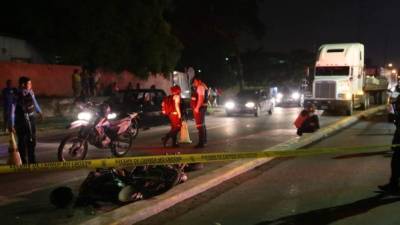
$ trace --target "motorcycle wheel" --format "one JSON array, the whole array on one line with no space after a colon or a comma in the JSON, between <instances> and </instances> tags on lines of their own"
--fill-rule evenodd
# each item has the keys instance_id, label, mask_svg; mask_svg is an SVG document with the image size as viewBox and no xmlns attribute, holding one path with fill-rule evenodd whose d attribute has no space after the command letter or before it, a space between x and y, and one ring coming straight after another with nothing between
<instances>
[{"instance_id":1,"label":"motorcycle wheel","mask_svg":"<svg viewBox=\"0 0 400 225\"><path fill-rule=\"evenodd\" d=\"M58 149L58 160L60 161L81 160L85 159L88 149L88 142L80 138L75 134L71 134L64 138L61 142Z\"/></svg>"},{"instance_id":2,"label":"motorcycle wheel","mask_svg":"<svg viewBox=\"0 0 400 225\"><path fill-rule=\"evenodd\" d=\"M129 128L127 131L123 133L118 135L117 140L112 141L111 146L111 151L113 155L117 157L121 157L127 154L128 151L132 148L133 142L134 137L132 133L128 130L130 130Z\"/></svg>"}]
</instances>

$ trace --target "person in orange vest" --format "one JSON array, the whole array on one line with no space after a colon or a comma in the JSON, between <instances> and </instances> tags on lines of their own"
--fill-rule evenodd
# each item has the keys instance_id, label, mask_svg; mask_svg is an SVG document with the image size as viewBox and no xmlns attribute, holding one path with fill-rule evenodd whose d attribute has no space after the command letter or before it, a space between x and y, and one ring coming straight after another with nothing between
<instances>
[{"instance_id":1,"label":"person in orange vest","mask_svg":"<svg viewBox=\"0 0 400 225\"><path fill-rule=\"evenodd\" d=\"M180 108L181 100L181 90L180 86L175 86L171 87L171 95L166 97L167 99L162 103L163 113L169 117L171 127L170 130L162 139L163 146L165 147L167 143L170 138L172 139L172 147L179 147L177 140L177 136L181 128L182 124L182 116Z\"/></svg>"},{"instance_id":2,"label":"person in orange vest","mask_svg":"<svg viewBox=\"0 0 400 225\"><path fill-rule=\"evenodd\" d=\"M194 92L192 93L191 104L196 125L198 132L199 139L198 144L194 147L197 148L203 148L204 146L207 142L207 133L205 121L205 115L207 110L208 94L208 89L207 85L202 82L198 77L194 77L196 78L193 78L193 82Z\"/></svg>"},{"instance_id":3,"label":"person in orange vest","mask_svg":"<svg viewBox=\"0 0 400 225\"><path fill-rule=\"evenodd\" d=\"M304 133L310 133L314 132L320 128L319 123L319 119L318 117L315 113L315 106L311 104L308 104L305 109L303 109L295 121L294 124L297 129L297 133L300 137Z\"/></svg>"}]
</instances>

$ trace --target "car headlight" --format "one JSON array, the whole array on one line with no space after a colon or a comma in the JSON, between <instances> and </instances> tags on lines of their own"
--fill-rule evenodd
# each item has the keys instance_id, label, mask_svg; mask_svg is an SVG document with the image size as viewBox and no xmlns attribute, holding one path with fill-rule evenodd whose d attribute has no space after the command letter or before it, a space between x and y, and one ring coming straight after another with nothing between
<instances>
[{"instance_id":1,"label":"car headlight","mask_svg":"<svg viewBox=\"0 0 400 225\"><path fill-rule=\"evenodd\" d=\"M78 119L81 120L89 121L92 117L92 114L88 112L80 112L78 115Z\"/></svg>"},{"instance_id":2,"label":"car headlight","mask_svg":"<svg viewBox=\"0 0 400 225\"><path fill-rule=\"evenodd\" d=\"M230 101L225 104L225 108L229 109L233 109L235 107L235 103L231 101Z\"/></svg>"},{"instance_id":3,"label":"car headlight","mask_svg":"<svg viewBox=\"0 0 400 225\"><path fill-rule=\"evenodd\" d=\"M292 93L291 97L293 98L291 99L298 100L300 98L300 94L298 92L294 92L295 93Z\"/></svg>"},{"instance_id":4,"label":"car headlight","mask_svg":"<svg viewBox=\"0 0 400 225\"><path fill-rule=\"evenodd\" d=\"M117 116L117 114L115 113L111 113L107 115L107 119L111 120L116 118Z\"/></svg>"},{"instance_id":5,"label":"car headlight","mask_svg":"<svg viewBox=\"0 0 400 225\"><path fill-rule=\"evenodd\" d=\"M254 108L255 107L255 103L253 102L247 102L245 105L245 107L250 108Z\"/></svg>"}]
</instances>

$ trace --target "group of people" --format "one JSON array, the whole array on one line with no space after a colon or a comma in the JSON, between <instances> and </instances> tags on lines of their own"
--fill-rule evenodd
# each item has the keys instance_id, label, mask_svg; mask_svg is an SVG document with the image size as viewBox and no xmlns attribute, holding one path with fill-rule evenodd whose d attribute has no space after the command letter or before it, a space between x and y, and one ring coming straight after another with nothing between
<instances>
[{"instance_id":1,"label":"group of people","mask_svg":"<svg viewBox=\"0 0 400 225\"><path fill-rule=\"evenodd\" d=\"M220 88L216 88L210 87L209 88L208 97L209 95L208 105L212 107L216 107L216 106L220 105L220 97L222 94L222 90Z\"/></svg>"},{"instance_id":2,"label":"group of people","mask_svg":"<svg viewBox=\"0 0 400 225\"><path fill-rule=\"evenodd\" d=\"M100 73L93 73L89 71L90 70L84 68L81 72L77 69L74 69L72 76L72 87L74 95L75 98L84 97L91 97L99 95L99 87Z\"/></svg>"},{"instance_id":3,"label":"group of people","mask_svg":"<svg viewBox=\"0 0 400 225\"><path fill-rule=\"evenodd\" d=\"M39 114L39 119L43 120L42 111L37 101L32 88L32 82L30 78L22 75L19 79L19 84L18 88L13 87L11 80L7 80L6 85L2 92L3 100L3 116L5 129L17 135L18 149L22 163L36 163L35 151L36 143L36 124L35 113Z\"/></svg>"},{"instance_id":4,"label":"group of people","mask_svg":"<svg viewBox=\"0 0 400 225\"><path fill-rule=\"evenodd\" d=\"M195 148L203 148L207 142L207 132L205 122L205 117L207 109L208 95L208 88L206 84L199 79L200 78L195 77L192 83L194 90L191 97L191 106L196 125L198 132L198 142ZM181 129L182 123L182 116L183 116L181 104L181 88L178 86L172 86L171 89L171 95L166 97L162 104L163 111L169 118L171 126L170 131L161 139L164 146L166 146L168 142L171 138L173 147L178 147L177 136ZM170 107L172 109L166 109Z\"/></svg>"}]
</instances>

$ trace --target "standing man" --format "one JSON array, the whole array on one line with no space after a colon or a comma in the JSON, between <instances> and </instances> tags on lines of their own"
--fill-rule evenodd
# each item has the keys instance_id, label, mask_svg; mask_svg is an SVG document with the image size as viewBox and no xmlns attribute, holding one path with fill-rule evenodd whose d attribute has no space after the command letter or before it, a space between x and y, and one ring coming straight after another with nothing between
<instances>
[{"instance_id":1,"label":"standing man","mask_svg":"<svg viewBox=\"0 0 400 225\"><path fill-rule=\"evenodd\" d=\"M4 131L6 131L10 126L9 121L12 105L13 104L14 104L16 93L16 88L12 87L12 82L11 80L7 80L6 83L6 87L2 90L3 102L3 113Z\"/></svg>"},{"instance_id":2,"label":"standing man","mask_svg":"<svg viewBox=\"0 0 400 225\"><path fill-rule=\"evenodd\" d=\"M380 185L377 187L383 191L391 193L397 193L397 195L400 191L399 185L400 171L400 97L399 95L396 99L391 102L392 106L393 106L394 116L394 123L396 127L396 128L392 141L392 145L396 145L397 146L392 146L393 153L391 161L391 176L388 184L382 185Z\"/></svg>"},{"instance_id":3,"label":"standing man","mask_svg":"<svg viewBox=\"0 0 400 225\"><path fill-rule=\"evenodd\" d=\"M81 95L82 90L81 85L81 77L78 69L74 69L72 76L72 88L74 93L74 97L77 98Z\"/></svg>"},{"instance_id":4,"label":"standing man","mask_svg":"<svg viewBox=\"0 0 400 225\"><path fill-rule=\"evenodd\" d=\"M19 78L19 88L17 92L16 99L15 103L13 104L10 117L11 131L16 132L18 141L18 148L22 162L23 164L30 163L36 163L35 151L36 143L36 133L35 112L39 114L39 119L42 120L43 119L41 111L32 89L32 83L30 78L24 76ZM26 155L28 155L28 160L26 159Z\"/></svg>"},{"instance_id":5,"label":"standing man","mask_svg":"<svg viewBox=\"0 0 400 225\"><path fill-rule=\"evenodd\" d=\"M191 104L193 111L196 127L198 130L199 141L195 148L203 148L207 141L206 129L205 120L205 115L207 110L208 94L208 89L206 85L197 77L196 76L193 80L193 82L194 92L192 93Z\"/></svg>"},{"instance_id":6,"label":"standing man","mask_svg":"<svg viewBox=\"0 0 400 225\"><path fill-rule=\"evenodd\" d=\"M82 95L85 97L89 97L90 92L89 83L89 76L88 71L85 67L80 74L81 80Z\"/></svg>"}]
</instances>

